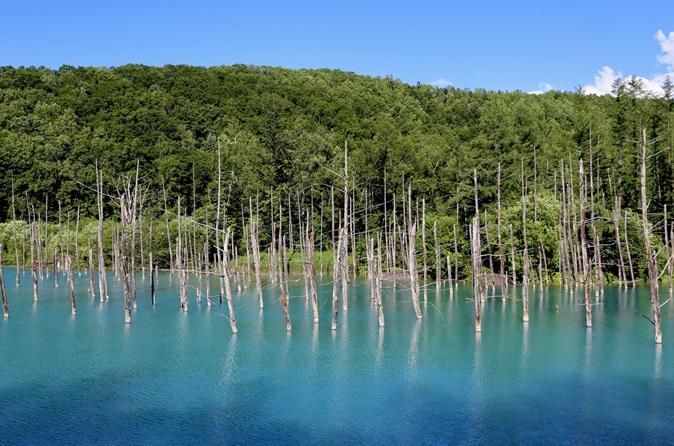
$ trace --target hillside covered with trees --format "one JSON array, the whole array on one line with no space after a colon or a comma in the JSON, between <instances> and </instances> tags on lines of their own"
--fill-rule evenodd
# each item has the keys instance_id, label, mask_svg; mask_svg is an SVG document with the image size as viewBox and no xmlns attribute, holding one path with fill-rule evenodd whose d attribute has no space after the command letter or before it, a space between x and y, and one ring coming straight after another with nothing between
<instances>
[{"instance_id":1,"label":"hillside covered with trees","mask_svg":"<svg viewBox=\"0 0 674 446\"><path fill-rule=\"evenodd\" d=\"M335 70L297 70L239 65L207 68L184 66L153 67L130 65L115 68L65 67L58 69L0 67L0 216L7 222L0 226L0 240L13 252L12 221L30 222L29 211L55 222L59 213L72 241L76 213L82 217L80 245L92 240L97 213L96 168L103 170L107 243L111 244L120 210L116 198L123 176L134 177L137 165L145 189L142 225L154 221L156 260L166 268L170 261L166 240L174 238L159 234L166 217L175 232L178 196L185 212L205 227L214 222L220 163L224 214L234 229L239 254L245 252L249 205L259 217L261 249L268 250L271 240L271 198L278 201L286 228L296 225L294 240L300 245L299 226L309 220L320 250L330 250L334 239L332 200L336 209L343 208L344 145L348 146L349 192L353 198L355 259L361 272L365 272L365 234L392 231L395 217L402 220L406 192L411 188L413 214L424 211L429 272L435 268L433 228L436 224L442 262L448 256L462 278L470 275L469 225L479 202L484 267L498 272L500 240L509 257L504 269L511 270L513 252L516 274L521 274L524 220L532 265L542 280L561 281L561 263L572 264L571 240L580 232L580 160L584 165L587 219L596 227L589 232L590 255L600 259L606 278L625 281L647 276L641 220L640 172L643 129L646 133L648 209L659 268L666 268L674 206L674 128L674 87L667 82L664 97L651 97L633 77L615 84L614 96L590 96L575 92L552 91L541 95L409 85L391 78L373 78ZM619 270L625 244L634 260L632 276ZM523 189L527 198L527 216L523 220Z\"/></svg>"}]
</instances>

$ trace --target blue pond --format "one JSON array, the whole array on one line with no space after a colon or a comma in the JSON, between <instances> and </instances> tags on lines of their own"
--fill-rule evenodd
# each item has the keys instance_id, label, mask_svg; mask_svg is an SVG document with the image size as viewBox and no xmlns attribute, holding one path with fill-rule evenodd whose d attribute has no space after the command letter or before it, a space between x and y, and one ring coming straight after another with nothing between
<instances>
[{"instance_id":1,"label":"blue pond","mask_svg":"<svg viewBox=\"0 0 674 446\"><path fill-rule=\"evenodd\" d=\"M350 284L348 311L340 311L338 330L331 330L331 282L319 280L320 323L314 325L310 303L305 299L303 279L291 286L290 314L294 330L287 333L276 287L264 284L265 310L260 310L253 286L234 294L239 335L231 335L226 304L197 302L195 289L189 291L189 312L180 311L177 281L164 274L159 277L156 307L151 307L149 278L138 277L138 305L131 325L125 325L121 283L110 273L111 297L105 304L86 296L87 276L76 277L78 315L71 315L69 290L64 277L57 289L52 278L40 282L40 302L33 304L31 274L22 275L21 288L14 287L14 269L4 268L11 318L0 321L0 419L3 444L143 444L666 444L674 440L674 304L663 306L663 346L654 345L647 287L627 288L607 287L599 303L593 307L594 327L586 330L581 293L552 287L531 289L530 323L522 324L519 289L510 288L510 299L503 301L500 289L484 303L482 333L475 334L469 287L430 289L422 306L423 320L416 320L406 285L385 283L384 297L386 326L380 329L365 279ZM667 300L667 288L662 286L662 301ZM220 288L212 281L214 296Z\"/></svg>"}]
</instances>

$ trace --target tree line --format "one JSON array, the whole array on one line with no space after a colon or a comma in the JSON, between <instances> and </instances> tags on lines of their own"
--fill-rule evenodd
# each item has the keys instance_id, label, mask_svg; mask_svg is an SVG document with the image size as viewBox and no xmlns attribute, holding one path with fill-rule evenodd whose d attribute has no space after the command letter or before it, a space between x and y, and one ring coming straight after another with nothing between
<instances>
[{"instance_id":1,"label":"tree line","mask_svg":"<svg viewBox=\"0 0 674 446\"><path fill-rule=\"evenodd\" d=\"M350 219L349 259L351 272L366 273L371 235L382 233L385 271L408 270L411 264L399 251L410 247L409 229L425 234L414 252L424 259L423 274L439 272L441 278L466 279L472 277L471 230L477 209L483 267L501 281L529 277L541 282L580 283L585 255L594 262L598 280L628 283L649 277L647 249L652 244L655 265L662 271L669 269L674 173L672 155L674 90L668 80L660 97L649 94L635 77L615 81L613 96L590 96L577 92L552 91L541 95L409 85L392 78L374 78L336 70L297 70L239 65L211 67L129 65L115 68L63 66L59 69L0 67L0 217L0 240L9 252L27 249L31 223L38 222L46 252L59 245L87 260L87 243L97 241L99 204L105 219L101 230L109 267L122 238L119 196L124 191L124 179L139 176L139 235L135 243L151 247L159 267L175 267L175 242L183 221L193 225L193 249L208 241L216 218L232 229L230 256L246 252L252 213L259 230L259 249L271 257L276 225L283 226L291 253L307 245L306 230L313 232L318 252L338 251L340 219ZM643 145L648 147L645 183L652 240L643 240L641 179ZM314 255L319 271L328 271L335 259ZM581 242L581 230L587 220L586 240ZM217 248L209 247L210 258L217 256ZM136 267L150 260L139 257ZM98 202L100 189L106 198Z\"/></svg>"}]
</instances>

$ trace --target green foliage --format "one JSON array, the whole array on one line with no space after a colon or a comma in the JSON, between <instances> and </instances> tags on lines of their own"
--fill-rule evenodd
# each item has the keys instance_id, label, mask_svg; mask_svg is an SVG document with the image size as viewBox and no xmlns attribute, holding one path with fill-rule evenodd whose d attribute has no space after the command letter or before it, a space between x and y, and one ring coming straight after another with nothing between
<instances>
[{"instance_id":1,"label":"green foliage","mask_svg":"<svg viewBox=\"0 0 674 446\"><path fill-rule=\"evenodd\" d=\"M473 171L477 174L480 209L486 209L491 253L496 253L497 171L500 165L504 232L512 222L517 253L522 250L521 175L527 178L529 217L527 236L533 263L544 253L550 271L559 268L560 163L575 165L581 157L594 168L597 223L607 274L617 275L617 256L612 223L613 196L619 197L621 210L628 212L628 236L639 276L644 277L643 242L638 219L630 209L640 209L638 189L640 130L645 128L654 144L649 149L648 186L656 250L662 247L663 234L658 222L674 196L674 109L670 81L663 98L648 96L636 78L616 81L613 96L596 97L556 91L540 95L408 85L391 78L374 78L336 70L298 70L240 65L212 67L126 65L116 68L63 66L59 69L0 67L0 170L0 218L11 220L13 202L18 220L27 221L30 208L42 217L55 214L59 201L64 215L81 211L80 248L95 237L97 212L95 190L95 164L104 171L106 243L111 244L114 222L118 218L117 189L120 177L134 174L138 162L144 191L144 218L154 221L153 250L160 265L169 265L168 240L175 238L177 201L202 224L215 225L219 162L221 166L222 203L220 229L226 220L240 234L247 222L249 198L259 219L262 250L270 246L272 196L277 220L279 204L284 206L283 225L288 226L288 200L293 211L293 221L298 222L297 207L312 211L312 227L323 250L331 248L331 192L334 196L337 221L344 202L343 189L344 141L348 143L350 188L355 190L356 211L368 208L368 231L384 231L384 202L390 223L394 194L399 219L402 215L402 194L411 184L414 198L425 198L427 205L427 250L433 254L432 227L437 220L443 263L448 253L454 263L454 224L457 228L458 260L464 278L470 269L467 227L474 213ZM6 224L0 228L0 239L9 250L14 242ZM171 235L165 235L163 190L167 196ZM364 243L359 237L357 248L359 267L363 271ZM366 228L363 212L359 214L355 230L362 235ZM234 239L243 253L244 237Z\"/></svg>"}]
</instances>

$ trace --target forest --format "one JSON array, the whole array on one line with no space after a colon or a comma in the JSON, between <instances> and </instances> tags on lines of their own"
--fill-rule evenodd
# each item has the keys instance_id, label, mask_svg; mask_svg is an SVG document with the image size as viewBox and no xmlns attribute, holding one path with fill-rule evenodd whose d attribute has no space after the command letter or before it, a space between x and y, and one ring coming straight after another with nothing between
<instances>
[{"instance_id":1,"label":"forest","mask_svg":"<svg viewBox=\"0 0 674 446\"><path fill-rule=\"evenodd\" d=\"M75 255L77 264L88 261L100 233L107 268L119 265L120 241L139 249L130 267L145 269L151 261L160 268L173 269L182 254L174 248L181 233L191 244L194 270L208 264L218 253L216 229L231 228L232 250L225 250L235 269L253 257L251 224L258 230L262 269L270 269L282 227L291 260L307 250L310 231L318 253L312 260L320 274L331 270L342 220L349 223L349 262L355 275L370 273L371 240L380 236L386 273L409 271L413 262L402 254L415 246L407 234L416 229L416 255L425 277L470 281L476 269L471 258L471 228L476 215L481 267L502 282L526 276L543 283L580 283L584 256L592 266L594 280L625 283L649 279L649 247L662 280L671 280L674 179L673 141L674 87L668 79L661 97L650 95L635 76L615 82L612 96L555 91L539 95L406 84L391 77L375 78L337 70L303 70L241 65L213 67L128 65L120 67L0 68L0 241L5 247L5 264L30 262L29 239L38 239L47 256ZM138 236L127 240L128 200L132 195ZM639 187L645 160L646 216ZM645 215L650 231L644 232Z\"/></svg>"}]
</instances>

